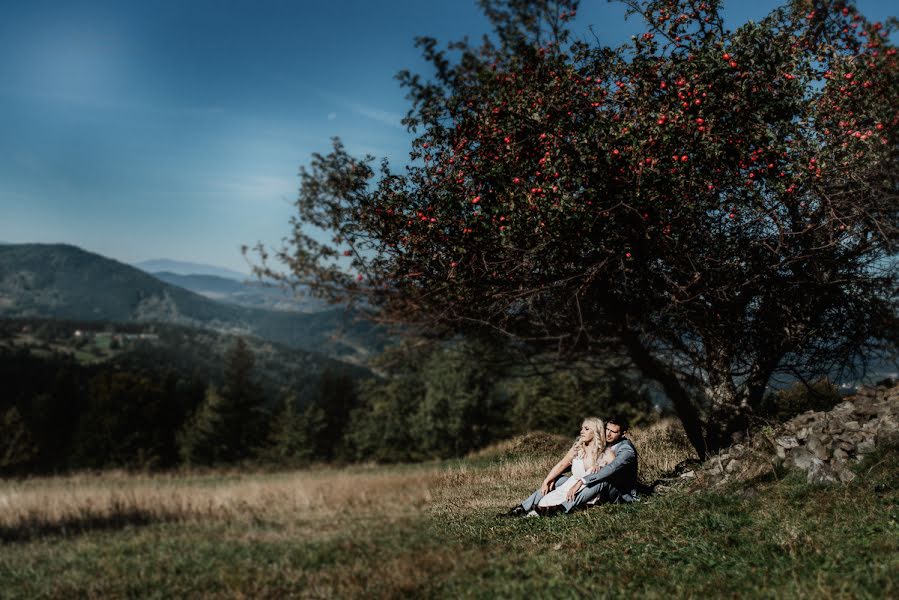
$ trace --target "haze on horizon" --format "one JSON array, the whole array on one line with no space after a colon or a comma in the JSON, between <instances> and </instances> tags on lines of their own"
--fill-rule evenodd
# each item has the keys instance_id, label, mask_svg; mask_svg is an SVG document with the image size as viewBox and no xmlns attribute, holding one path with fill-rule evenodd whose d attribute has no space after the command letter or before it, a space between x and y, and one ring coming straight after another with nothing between
<instances>
[{"instance_id":1,"label":"haze on horizon","mask_svg":"<svg viewBox=\"0 0 899 600\"><path fill-rule=\"evenodd\" d=\"M473 0L387 0L375 3L352 0L318 3L277 0L218 2L207 0L145 2L98 0L71 3L37 0L26 3L6 3L0 29L0 172L0 240L11 243L69 243L128 263L164 258L211 264L247 272L239 247L259 241L272 245L289 233L288 221L296 194L298 166L309 162L310 153L328 151L331 136L339 136L352 154L371 154L399 166L407 161L409 136L399 123L409 105L393 76L401 69L429 73L412 41L416 35L434 36L443 43L486 33L489 25ZM602 0L583 0L573 29L586 36L590 25L602 43L617 46L643 30L637 18L624 22L624 6ZM781 1L724 2L727 24L733 29L750 19L759 20ZM861 0L856 4L871 20L883 20L896 10L888 0Z\"/></svg>"}]
</instances>

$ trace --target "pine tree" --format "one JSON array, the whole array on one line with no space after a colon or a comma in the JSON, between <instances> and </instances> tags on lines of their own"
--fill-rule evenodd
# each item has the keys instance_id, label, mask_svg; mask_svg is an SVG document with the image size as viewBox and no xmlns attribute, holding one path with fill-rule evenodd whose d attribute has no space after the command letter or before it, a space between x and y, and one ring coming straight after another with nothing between
<instances>
[{"instance_id":1,"label":"pine tree","mask_svg":"<svg viewBox=\"0 0 899 600\"><path fill-rule=\"evenodd\" d=\"M292 464L309 462L315 459L320 436L324 428L325 421L323 411L315 407L308 407L303 411L298 411L295 399L291 397L286 397L280 410L273 420L270 428L265 456L270 461L281 464Z\"/></svg>"},{"instance_id":2,"label":"pine tree","mask_svg":"<svg viewBox=\"0 0 899 600\"><path fill-rule=\"evenodd\" d=\"M198 409L186 423L176 438L179 454L183 462L187 464L204 464L208 465L230 457L227 452L225 419L222 412L224 399L213 386L208 386L204 400Z\"/></svg>"},{"instance_id":3,"label":"pine tree","mask_svg":"<svg viewBox=\"0 0 899 600\"><path fill-rule=\"evenodd\" d=\"M17 408L14 406L5 412L0 420L0 473L11 473L16 472L27 466L37 455L37 447L28 427Z\"/></svg>"},{"instance_id":4,"label":"pine tree","mask_svg":"<svg viewBox=\"0 0 899 600\"><path fill-rule=\"evenodd\" d=\"M238 338L225 356L224 375L224 384L221 391L221 413L224 437L222 441L224 448L224 459L236 460L250 456L256 447L260 446L264 439L265 414L262 405L263 398L259 387L253 377L255 359L252 351L242 338Z\"/></svg>"}]
</instances>

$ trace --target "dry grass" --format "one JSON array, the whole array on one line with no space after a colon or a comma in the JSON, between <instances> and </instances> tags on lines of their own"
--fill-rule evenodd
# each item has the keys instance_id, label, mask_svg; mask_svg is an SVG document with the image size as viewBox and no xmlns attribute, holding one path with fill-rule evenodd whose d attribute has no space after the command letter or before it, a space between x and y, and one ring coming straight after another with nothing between
<instances>
[{"instance_id":1,"label":"dry grass","mask_svg":"<svg viewBox=\"0 0 899 600\"><path fill-rule=\"evenodd\" d=\"M629 435L638 451L640 478L647 483L651 483L659 478L671 473L678 464L688 459L696 459L697 456L679 422L674 419L663 419L648 426L632 429Z\"/></svg>"},{"instance_id":2,"label":"dry grass","mask_svg":"<svg viewBox=\"0 0 899 600\"><path fill-rule=\"evenodd\" d=\"M314 521L319 532L323 523L339 524L345 517L357 518L376 515L383 519L397 518L419 510L431 501L430 486L439 478L436 467L431 466L405 472L369 469L312 470L278 474L209 475L191 476L177 475L137 476L116 472L30 479L18 482L8 481L0 483L0 539L14 539L72 529L115 528L126 525L159 522L218 521L228 523L274 523L297 526Z\"/></svg>"}]
</instances>

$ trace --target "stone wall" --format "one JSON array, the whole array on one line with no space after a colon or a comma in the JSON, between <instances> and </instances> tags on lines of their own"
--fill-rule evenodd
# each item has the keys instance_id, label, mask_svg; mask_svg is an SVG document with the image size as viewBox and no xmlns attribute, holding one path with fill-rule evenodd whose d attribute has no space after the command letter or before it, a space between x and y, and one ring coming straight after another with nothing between
<instances>
[{"instance_id":1,"label":"stone wall","mask_svg":"<svg viewBox=\"0 0 899 600\"><path fill-rule=\"evenodd\" d=\"M862 387L855 396L849 397L828 412L808 411L774 428L766 428L752 436L748 443L734 445L719 455L708 459L697 471L683 475L707 485L718 485L729 481L750 479L783 466L805 471L809 482L847 482L856 477L850 466L885 444L899 442L899 385L892 382L888 385Z\"/></svg>"}]
</instances>

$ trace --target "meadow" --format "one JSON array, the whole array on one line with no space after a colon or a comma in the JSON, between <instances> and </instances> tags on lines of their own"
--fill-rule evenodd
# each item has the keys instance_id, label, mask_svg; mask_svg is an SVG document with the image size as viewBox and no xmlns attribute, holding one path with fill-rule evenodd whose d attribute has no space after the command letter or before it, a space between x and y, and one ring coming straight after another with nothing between
<instances>
[{"instance_id":1,"label":"meadow","mask_svg":"<svg viewBox=\"0 0 899 600\"><path fill-rule=\"evenodd\" d=\"M899 451L883 448L858 465L859 478L845 486L808 485L802 476L788 472L716 489L677 485L631 506L600 506L565 517L514 519L496 517L533 489L571 441L557 436L531 434L493 446L460 460L403 465L322 466L299 471L267 472L234 469L154 474L107 472L0 481L0 598L150 598L535 597L697 597L884 598L899 595ZM662 423L632 435L640 452L642 477L650 482L692 454L674 424Z\"/></svg>"}]
</instances>

